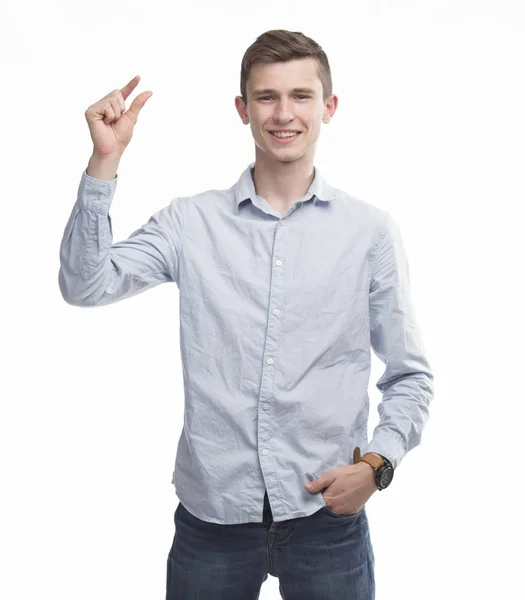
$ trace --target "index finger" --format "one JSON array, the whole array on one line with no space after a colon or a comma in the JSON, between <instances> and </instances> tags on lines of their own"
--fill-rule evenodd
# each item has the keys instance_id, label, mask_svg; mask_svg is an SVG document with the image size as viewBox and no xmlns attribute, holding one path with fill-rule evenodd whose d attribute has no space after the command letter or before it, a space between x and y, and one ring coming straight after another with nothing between
<instances>
[{"instance_id":1,"label":"index finger","mask_svg":"<svg viewBox=\"0 0 525 600\"><path fill-rule=\"evenodd\" d=\"M121 90L124 99L128 99L127 98L131 93L137 85L140 79L140 75L137 75L124 86Z\"/></svg>"}]
</instances>

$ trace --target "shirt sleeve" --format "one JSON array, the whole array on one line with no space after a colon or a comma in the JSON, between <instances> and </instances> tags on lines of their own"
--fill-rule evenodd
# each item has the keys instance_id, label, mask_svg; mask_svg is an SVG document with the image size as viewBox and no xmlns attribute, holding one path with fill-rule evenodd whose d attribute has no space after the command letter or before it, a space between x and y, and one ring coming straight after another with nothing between
<instances>
[{"instance_id":1,"label":"shirt sleeve","mask_svg":"<svg viewBox=\"0 0 525 600\"><path fill-rule=\"evenodd\" d=\"M423 429L429 417L429 405L434 395L432 371L426 356L410 293L409 267L399 226L385 210L386 222L373 251L369 297L371 347L386 366L384 373L375 385L382 393L382 400L378 407L380 419L368 448L368 452L375 452L388 458L395 468L409 451L420 443Z\"/></svg>"},{"instance_id":2,"label":"shirt sleeve","mask_svg":"<svg viewBox=\"0 0 525 600\"><path fill-rule=\"evenodd\" d=\"M167 206L153 214L147 222L131 234L128 239L114 243L109 211L117 186L118 174L113 180L102 180L89 176L84 169L79 186L77 199L65 228L60 246L60 266L58 280L63 299L68 303L76 306L89 307L107 305L130 297L165 282L179 283L179 258L184 212L182 199L176 198Z\"/></svg>"}]
</instances>

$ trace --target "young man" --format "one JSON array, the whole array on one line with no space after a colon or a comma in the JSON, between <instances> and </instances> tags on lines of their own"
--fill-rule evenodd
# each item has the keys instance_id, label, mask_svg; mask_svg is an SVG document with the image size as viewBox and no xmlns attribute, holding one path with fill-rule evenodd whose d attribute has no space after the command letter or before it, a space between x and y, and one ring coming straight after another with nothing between
<instances>
[{"instance_id":1,"label":"young man","mask_svg":"<svg viewBox=\"0 0 525 600\"><path fill-rule=\"evenodd\" d=\"M117 187L117 166L150 91L139 94L126 112L125 101L138 83L138 77L86 109L86 116L94 144L93 154L81 179L77 201L65 229L60 251L59 285L65 301L76 306L102 306L122 300L164 282L176 282L180 293L180 330L185 392L185 416L172 479L179 501L175 514L175 532L167 563L167 600L213 599L256 600L269 573L279 578L280 595L287 600L374 599L374 559L365 504L375 491L387 487L404 455L419 444L433 394L433 379L410 298L409 272L399 227L387 212L330 186L314 166L314 155L322 124L328 124L337 109L327 57L317 42L297 32L277 30L264 33L244 53L241 72L241 94L234 101L242 122L250 126L255 143L255 162L250 164L233 187L174 199L127 239L113 244L109 210ZM368 441L370 346L387 366L376 386L383 392L379 423Z\"/></svg>"}]
</instances>

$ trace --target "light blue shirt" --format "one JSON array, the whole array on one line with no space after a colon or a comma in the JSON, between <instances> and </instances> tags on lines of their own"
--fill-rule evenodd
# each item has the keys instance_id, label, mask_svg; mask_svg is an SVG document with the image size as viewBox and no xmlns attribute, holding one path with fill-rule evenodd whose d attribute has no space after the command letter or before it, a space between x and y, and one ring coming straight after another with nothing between
<instances>
[{"instance_id":1,"label":"light blue shirt","mask_svg":"<svg viewBox=\"0 0 525 600\"><path fill-rule=\"evenodd\" d=\"M321 493L308 493L303 484L338 466L352 464L354 447L386 456L396 468L406 453L420 443L433 395L433 378L410 297L409 269L399 226L386 211L328 185L317 168L308 192L291 206L284 217L255 191L250 164L231 188L175 198L125 240L113 243L109 210L116 191L118 176L106 182L82 173L76 202L66 226L60 248L59 286L65 302L76 306L95 307L118 302L162 283L175 282L179 290L181 355L185 398L184 424L179 438L172 480L177 495L187 510L201 520L222 524L261 522L266 488L275 522L307 516L326 506ZM369 442L367 435L371 347L386 367L376 384L383 396L378 408L380 420Z\"/></svg>"}]
</instances>

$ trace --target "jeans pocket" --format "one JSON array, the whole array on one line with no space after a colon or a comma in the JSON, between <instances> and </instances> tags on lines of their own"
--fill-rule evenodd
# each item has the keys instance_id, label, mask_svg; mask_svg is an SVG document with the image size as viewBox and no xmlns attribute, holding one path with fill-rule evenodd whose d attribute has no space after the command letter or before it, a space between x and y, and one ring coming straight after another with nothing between
<instances>
[{"instance_id":1,"label":"jeans pocket","mask_svg":"<svg viewBox=\"0 0 525 600\"><path fill-rule=\"evenodd\" d=\"M343 514L337 513L331 509L328 505L325 504L324 508L327 513L332 516L339 518L354 519L358 517L362 511L364 507L364 505L357 513L349 514Z\"/></svg>"}]
</instances>

